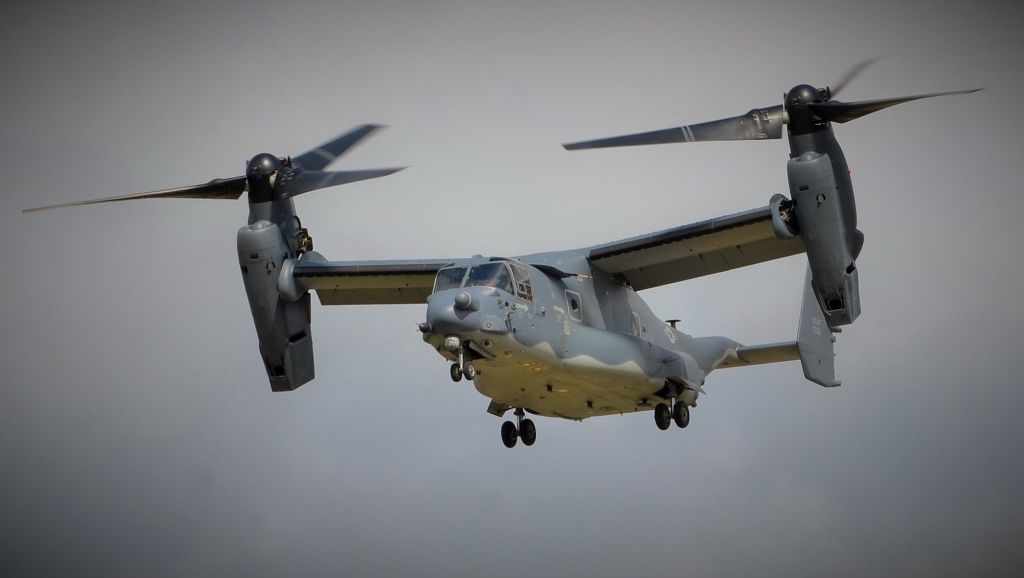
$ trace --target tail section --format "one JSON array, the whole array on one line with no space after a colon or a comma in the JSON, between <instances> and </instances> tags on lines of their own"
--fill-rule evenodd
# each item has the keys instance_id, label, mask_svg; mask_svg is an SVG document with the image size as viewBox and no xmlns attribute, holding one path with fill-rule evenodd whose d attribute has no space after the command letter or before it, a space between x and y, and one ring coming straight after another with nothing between
<instances>
[{"instance_id":1,"label":"tail section","mask_svg":"<svg viewBox=\"0 0 1024 578\"><path fill-rule=\"evenodd\" d=\"M722 338L700 338L701 343L721 343L724 347L724 355L714 364L713 369L746 366L797 360L801 361L805 377L810 381L826 387L834 387L841 384L835 379L834 362L834 336L811 285L811 273L809 267L805 277L804 289L797 341L748 346L729 347L728 343L736 343Z\"/></svg>"}]
</instances>

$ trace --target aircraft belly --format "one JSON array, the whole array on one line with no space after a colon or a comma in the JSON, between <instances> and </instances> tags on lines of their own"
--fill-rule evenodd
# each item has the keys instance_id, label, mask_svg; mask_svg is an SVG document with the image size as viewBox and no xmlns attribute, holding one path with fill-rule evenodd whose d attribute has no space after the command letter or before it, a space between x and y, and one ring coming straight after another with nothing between
<instances>
[{"instance_id":1,"label":"aircraft belly","mask_svg":"<svg viewBox=\"0 0 1024 578\"><path fill-rule=\"evenodd\" d=\"M500 403L513 407L523 407L541 415L574 419L639 411L650 407L641 405L641 400L649 398L664 385L661 379L652 379L636 361L624 360L617 364L607 363L585 354L563 359L546 343L531 347L523 347L516 351L507 351L491 360L479 360L476 364L479 374L474 383L480 393Z\"/></svg>"},{"instance_id":2,"label":"aircraft belly","mask_svg":"<svg viewBox=\"0 0 1024 578\"><path fill-rule=\"evenodd\" d=\"M463 331L458 335L476 354L472 362L478 374L473 383L480 393L500 404L516 408L521 407L541 415L578 420L589 417L640 411L653 407L655 393L664 387L664 363L660 349L633 335L593 328L573 320L555 307L544 316L522 306L508 312L508 332L492 333L477 331ZM425 339L443 356L452 361L458 357L441 346L442 335L436 334Z\"/></svg>"}]
</instances>

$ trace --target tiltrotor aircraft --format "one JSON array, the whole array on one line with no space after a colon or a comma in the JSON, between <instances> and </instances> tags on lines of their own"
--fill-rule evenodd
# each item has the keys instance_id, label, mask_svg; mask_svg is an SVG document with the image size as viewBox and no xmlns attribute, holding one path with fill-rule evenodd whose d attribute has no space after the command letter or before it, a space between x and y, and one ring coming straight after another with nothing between
<instances>
[{"instance_id":1,"label":"tiltrotor aircraft","mask_svg":"<svg viewBox=\"0 0 1024 578\"><path fill-rule=\"evenodd\" d=\"M329 261L312 249L312 240L296 214L293 197L309 191L390 174L400 169L324 172L325 167L379 127L367 124L293 159L262 153L249 160L245 175L182 188L58 205L46 208L145 198L236 199L248 191L249 219L237 234L238 260L271 390L292 391L314 378L310 291L316 291L322 305L427 303L426 318L419 326L423 340L449 362L451 380L468 379L490 402L486 411L500 417L512 409L516 420L503 422L500 435L506 447L536 442L536 426L526 414L581 420L589 417L652 410L658 428L686 427L708 374L720 368L799 360L806 378L825 387L839 386L834 374L834 334L860 314L856 261L865 240L857 225L853 188L845 159L831 123L843 123L899 103L961 91L848 103L832 99L862 67L852 69L833 91L802 84L787 91L783 105L753 109L744 115L669 129L564 145L569 150L603 147L701 141L780 139L786 125L790 150L787 171L791 196L774 195L768 206L597 246L513 257L371 261ZM693 337L657 317L636 292L805 252L808 264L796 341L747 346L725 337Z\"/></svg>"}]
</instances>

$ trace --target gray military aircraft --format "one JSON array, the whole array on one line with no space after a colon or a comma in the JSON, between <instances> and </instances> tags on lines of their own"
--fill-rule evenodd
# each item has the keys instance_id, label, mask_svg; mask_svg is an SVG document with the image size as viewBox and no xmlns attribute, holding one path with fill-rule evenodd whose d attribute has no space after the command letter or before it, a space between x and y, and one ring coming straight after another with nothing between
<instances>
[{"instance_id":1,"label":"gray military aircraft","mask_svg":"<svg viewBox=\"0 0 1024 578\"><path fill-rule=\"evenodd\" d=\"M491 400L486 411L499 417L512 409L516 420L502 423L501 438L506 447L536 442L536 426L526 414L581 420L589 417L652 410L658 428L686 427L708 374L717 369L799 359L806 378L825 387L839 386L834 374L834 333L860 315L857 261L865 238L857 227L853 190L846 161L831 127L902 102L965 91L846 103L832 99L865 64L853 68L833 90L798 84L786 93L783 104L716 121L565 145L568 150L680 142L779 139L786 125L791 155L787 165L790 196L776 195L764 207L597 246L508 258L476 256L464 259L364 261L329 261L312 249L312 239L297 217L293 198L305 192L392 174L401 168L332 172L322 170L379 126L364 125L294 159L262 153L248 161L246 175L180 188L43 207L25 211L144 198L236 199L248 191L249 219L237 234L238 259L259 342L259 349L272 391L292 391L314 378L310 291L316 292L322 305L427 303L426 320L419 324L423 340L449 362L452 381L471 380L478 391ZM657 317L636 292L797 254L806 252L808 264L796 341L747 346L725 337L693 337Z\"/></svg>"}]
</instances>

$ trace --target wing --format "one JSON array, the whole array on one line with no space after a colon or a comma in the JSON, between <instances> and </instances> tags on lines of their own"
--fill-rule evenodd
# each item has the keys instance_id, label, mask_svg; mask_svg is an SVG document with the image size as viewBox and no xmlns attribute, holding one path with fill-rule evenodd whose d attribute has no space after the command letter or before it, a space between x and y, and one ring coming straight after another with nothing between
<instances>
[{"instance_id":1,"label":"wing","mask_svg":"<svg viewBox=\"0 0 1024 578\"><path fill-rule=\"evenodd\" d=\"M300 261L294 266L293 275L296 283L307 289L316 291L321 303L325 305L390 304L425 303L432 290L437 271L453 260L387 260L383 261Z\"/></svg>"},{"instance_id":2,"label":"wing","mask_svg":"<svg viewBox=\"0 0 1024 578\"><path fill-rule=\"evenodd\" d=\"M770 207L764 207L682 226L586 249L589 261L602 270L623 276L636 291L704 276L804 252L804 246L799 237L781 241L772 230Z\"/></svg>"}]
</instances>

